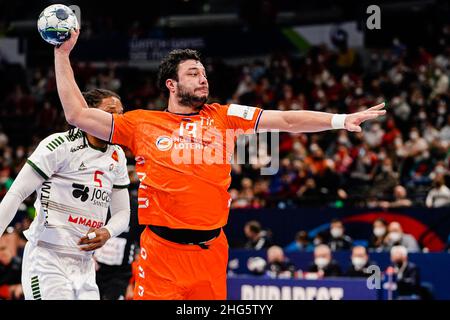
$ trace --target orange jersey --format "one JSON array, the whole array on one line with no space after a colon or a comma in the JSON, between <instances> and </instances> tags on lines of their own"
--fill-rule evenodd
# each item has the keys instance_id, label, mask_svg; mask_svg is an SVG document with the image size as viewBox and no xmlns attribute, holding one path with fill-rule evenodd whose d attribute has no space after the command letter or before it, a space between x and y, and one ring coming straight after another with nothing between
<instances>
[{"instance_id":1,"label":"orange jersey","mask_svg":"<svg viewBox=\"0 0 450 320\"><path fill-rule=\"evenodd\" d=\"M237 133L255 133L263 109L238 105L205 104L198 113L186 115L172 113L164 111L134 110L121 115L114 114L111 142L128 147L135 156L137 173L141 182L138 195L139 207L139 224L156 225L172 228L206 230L216 229L225 225L227 221L231 199L227 191L231 181L231 160Z\"/></svg>"}]
</instances>

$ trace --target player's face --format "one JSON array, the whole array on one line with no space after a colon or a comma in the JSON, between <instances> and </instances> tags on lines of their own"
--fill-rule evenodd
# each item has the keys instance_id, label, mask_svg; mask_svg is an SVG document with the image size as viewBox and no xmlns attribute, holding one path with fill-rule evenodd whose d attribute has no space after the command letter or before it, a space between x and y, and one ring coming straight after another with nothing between
<instances>
[{"instance_id":1,"label":"player's face","mask_svg":"<svg viewBox=\"0 0 450 320\"><path fill-rule=\"evenodd\" d=\"M197 108L202 106L207 100L209 93L209 87L204 66L199 61L193 60L187 60L180 63L178 67L178 79L176 87L176 96L180 104L191 107Z\"/></svg>"},{"instance_id":2,"label":"player's face","mask_svg":"<svg viewBox=\"0 0 450 320\"><path fill-rule=\"evenodd\" d=\"M98 108L99 109L112 114L123 114L123 106L121 102L118 98L114 97L107 97L109 98L104 98ZM103 142L108 143L110 143L109 142L102 140Z\"/></svg>"},{"instance_id":3,"label":"player's face","mask_svg":"<svg viewBox=\"0 0 450 320\"><path fill-rule=\"evenodd\" d=\"M98 108L104 111L114 114L122 114L123 112L123 106L121 102L118 98L114 97L107 97L109 98L104 98Z\"/></svg>"}]
</instances>

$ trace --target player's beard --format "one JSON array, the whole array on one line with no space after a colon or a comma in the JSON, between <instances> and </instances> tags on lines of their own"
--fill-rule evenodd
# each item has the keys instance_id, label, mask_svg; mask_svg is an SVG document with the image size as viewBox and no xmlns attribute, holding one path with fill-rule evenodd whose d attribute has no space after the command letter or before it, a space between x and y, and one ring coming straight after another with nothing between
<instances>
[{"instance_id":1,"label":"player's beard","mask_svg":"<svg viewBox=\"0 0 450 320\"><path fill-rule=\"evenodd\" d=\"M202 109L203 106L206 102L208 98L208 95L197 96L197 95L189 93L179 82L178 84L178 90L177 95L179 103L187 107L192 107L196 109Z\"/></svg>"}]
</instances>

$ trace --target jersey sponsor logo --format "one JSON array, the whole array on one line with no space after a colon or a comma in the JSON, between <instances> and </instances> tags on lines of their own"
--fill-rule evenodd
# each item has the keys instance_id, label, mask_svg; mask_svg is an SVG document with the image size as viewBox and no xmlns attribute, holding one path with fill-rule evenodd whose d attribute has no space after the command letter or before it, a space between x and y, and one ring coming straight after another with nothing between
<instances>
[{"instance_id":1,"label":"jersey sponsor logo","mask_svg":"<svg viewBox=\"0 0 450 320\"><path fill-rule=\"evenodd\" d=\"M106 208L108 208L111 199L108 192L106 191L95 188L93 192L90 200L94 205Z\"/></svg>"},{"instance_id":2,"label":"jersey sponsor logo","mask_svg":"<svg viewBox=\"0 0 450 320\"><path fill-rule=\"evenodd\" d=\"M91 196L90 197L90 202L99 207L108 208L111 199L108 191L103 190L94 188ZM73 183L72 186L74 189L72 193L73 197L77 199L79 198L81 202L86 202L89 198L89 194L90 188L84 185Z\"/></svg>"},{"instance_id":3,"label":"jersey sponsor logo","mask_svg":"<svg viewBox=\"0 0 450 320\"><path fill-rule=\"evenodd\" d=\"M248 106L234 104L230 104L227 113L228 116L236 116L242 118L246 120L252 120L254 114L257 108Z\"/></svg>"},{"instance_id":4,"label":"jersey sponsor logo","mask_svg":"<svg viewBox=\"0 0 450 320\"><path fill-rule=\"evenodd\" d=\"M202 150L211 144L211 140L207 140L204 138L199 138L187 136L180 136L178 137L173 137L174 149L197 149Z\"/></svg>"},{"instance_id":5,"label":"jersey sponsor logo","mask_svg":"<svg viewBox=\"0 0 450 320\"><path fill-rule=\"evenodd\" d=\"M83 185L74 183L73 182L72 186L74 189L72 193L73 197L77 198L78 199L79 197L82 202L86 202L88 200L89 196L89 188Z\"/></svg>"},{"instance_id":6,"label":"jersey sponsor logo","mask_svg":"<svg viewBox=\"0 0 450 320\"><path fill-rule=\"evenodd\" d=\"M157 138L156 143L156 147L161 151L167 151L167 150L171 149L172 145L173 145L173 141L170 137L166 136L161 136Z\"/></svg>"},{"instance_id":7,"label":"jersey sponsor logo","mask_svg":"<svg viewBox=\"0 0 450 320\"><path fill-rule=\"evenodd\" d=\"M70 150L71 153L73 153L83 149L87 148L87 145L78 145L80 146L72 147Z\"/></svg>"},{"instance_id":8,"label":"jersey sponsor logo","mask_svg":"<svg viewBox=\"0 0 450 320\"><path fill-rule=\"evenodd\" d=\"M91 219L90 219L83 217L77 216L79 217L74 217L71 215L69 215L68 222L72 223L87 226L85 227L99 228L103 226L103 222L102 221L98 221Z\"/></svg>"},{"instance_id":9,"label":"jersey sponsor logo","mask_svg":"<svg viewBox=\"0 0 450 320\"><path fill-rule=\"evenodd\" d=\"M144 165L145 163L145 157L143 156L136 156L135 159L137 165Z\"/></svg>"},{"instance_id":10,"label":"jersey sponsor logo","mask_svg":"<svg viewBox=\"0 0 450 320\"><path fill-rule=\"evenodd\" d=\"M72 142L79 138L81 138L83 136L83 132L80 130L78 130L76 134L71 134L65 135L65 136L68 141L72 141Z\"/></svg>"},{"instance_id":11,"label":"jersey sponsor logo","mask_svg":"<svg viewBox=\"0 0 450 320\"><path fill-rule=\"evenodd\" d=\"M45 215L45 219L44 226L47 226L48 224L48 210L49 204L48 202L50 198L51 184L52 184L51 181L46 181L42 183L40 200L42 208L42 209Z\"/></svg>"},{"instance_id":12,"label":"jersey sponsor logo","mask_svg":"<svg viewBox=\"0 0 450 320\"><path fill-rule=\"evenodd\" d=\"M112 156L111 156L113 160L116 160L114 161L119 162L119 159L117 151L115 150L112 154Z\"/></svg>"},{"instance_id":13,"label":"jersey sponsor logo","mask_svg":"<svg viewBox=\"0 0 450 320\"><path fill-rule=\"evenodd\" d=\"M85 162L81 162L81 163L78 169L80 171L86 170L87 168L85 164L83 163Z\"/></svg>"},{"instance_id":14,"label":"jersey sponsor logo","mask_svg":"<svg viewBox=\"0 0 450 320\"><path fill-rule=\"evenodd\" d=\"M215 129L214 123L214 119L210 118L211 117L206 118L204 117L200 117L200 125L205 127L214 127Z\"/></svg>"}]
</instances>

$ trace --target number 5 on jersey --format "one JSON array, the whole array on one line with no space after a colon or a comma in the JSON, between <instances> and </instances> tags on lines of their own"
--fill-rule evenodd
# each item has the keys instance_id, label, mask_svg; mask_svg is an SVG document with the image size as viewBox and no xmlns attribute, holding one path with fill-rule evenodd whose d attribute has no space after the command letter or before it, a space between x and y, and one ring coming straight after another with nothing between
<instances>
[{"instance_id":1,"label":"number 5 on jersey","mask_svg":"<svg viewBox=\"0 0 450 320\"><path fill-rule=\"evenodd\" d=\"M94 177L94 182L96 183L96 187L97 187L101 188L102 186L101 176L105 173L104 172L97 170L96 172L95 170Z\"/></svg>"}]
</instances>

